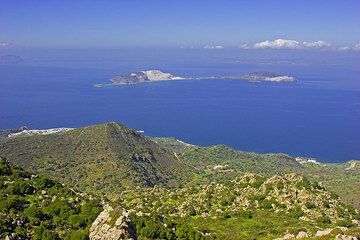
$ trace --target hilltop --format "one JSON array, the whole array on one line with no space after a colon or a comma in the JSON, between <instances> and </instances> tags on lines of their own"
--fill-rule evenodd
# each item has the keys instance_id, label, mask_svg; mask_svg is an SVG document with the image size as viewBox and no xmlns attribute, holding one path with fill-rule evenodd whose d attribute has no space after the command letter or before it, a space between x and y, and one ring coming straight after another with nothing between
<instances>
[{"instance_id":1,"label":"hilltop","mask_svg":"<svg viewBox=\"0 0 360 240\"><path fill-rule=\"evenodd\" d=\"M74 186L82 190L99 192L110 195L120 192L128 187L139 186L146 186L151 187L158 184L167 187L178 187L188 177L189 173L188 167L180 162L172 152L160 146L152 140L120 124L112 122L104 124L57 132L45 135L23 134L5 139L0 142L0 155L5 157L10 161L30 170L40 173Z\"/></svg>"}]
</instances>

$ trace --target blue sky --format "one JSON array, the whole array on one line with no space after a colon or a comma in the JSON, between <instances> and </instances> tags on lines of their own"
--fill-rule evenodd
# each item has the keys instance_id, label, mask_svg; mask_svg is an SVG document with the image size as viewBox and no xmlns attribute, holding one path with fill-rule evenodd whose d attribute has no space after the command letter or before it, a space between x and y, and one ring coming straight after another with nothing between
<instances>
[{"instance_id":1,"label":"blue sky","mask_svg":"<svg viewBox=\"0 0 360 240\"><path fill-rule=\"evenodd\" d=\"M124 47L168 47L218 45L229 47L236 47L246 44L252 45L257 42L281 38L299 41L301 46L303 41L312 42L322 40L336 46L354 46L360 42L360 0L321 0L311 1L267 0L231 1L205 0L191 1L151 0L87 1L81 0L73 1L63 0L59 1L11 0L0 0L0 42L7 42L22 46L39 47L90 47L101 48Z\"/></svg>"}]
</instances>

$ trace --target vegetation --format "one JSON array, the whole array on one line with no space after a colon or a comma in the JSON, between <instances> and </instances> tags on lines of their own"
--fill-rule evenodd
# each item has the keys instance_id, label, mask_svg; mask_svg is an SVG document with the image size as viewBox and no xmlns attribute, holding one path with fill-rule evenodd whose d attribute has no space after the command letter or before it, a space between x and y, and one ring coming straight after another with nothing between
<instances>
[{"instance_id":1,"label":"vegetation","mask_svg":"<svg viewBox=\"0 0 360 240\"><path fill-rule=\"evenodd\" d=\"M130 216L136 227L137 234L139 239L271 239L283 236L288 233L296 235L301 231L305 231L310 235L314 235L320 229L342 226L353 227L352 221L359 217L358 212L349 212L346 206L337 199L333 199L330 192L305 178L295 174L265 178L255 174L247 173L231 181L226 181L222 184L218 183L203 184L174 190L168 190L156 187L149 191L138 190L124 191L113 205L132 212ZM339 212L330 210L327 205L332 209L338 209ZM282 181L282 185L277 184Z\"/></svg>"},{"instance_id":2,"label":"vegetation","mask_svg":"<svg viewBox=\"0 0 360 240\"><path fill-rule=\"evenodd\" d=\"M0 156L4 156L11 162L39 175L32 175L1 159L0 176L0 238L9 235L16 236L20 239L87 239L89 228L101 209L98 200L65 187L54 181L59 181L80 190L109 197L113 201L112 206L129 212L139 239L234 239L234 235L241 239L269 239L283 236L287 233L296 235L299 231L305 231L312 236L317 230L338 226L345 227L354 235L358 234L358 221L360 217L356 208L360 206L360 165L358 160L343 164L327 164L299 163L293 158L284 154L260 154L237 151L224 145L205 147L194 146L171 138L152 138L146 137L120 124L114 123L108 123L100 125L81 128L62 133L48 135L20 136L0 139ZM109 221L114 224L116 219Z\"/></svg>"},{"instance_id":3,"label":"vegetation","mask_svg":"<svg viewBox=\"0 0 360 240\"><path fill-rule=\"evenodd\" d=\"M15 239L77 239L87 239L90 225L101 211L102 207L99 204L99 200L87 194L81 194L63 186L59 183L46 178L31 174L9 163L5 159L0 159L0 239L11 236Z\"/></svg>"},{"instance_id":4,"label":"vegetation","mask_svg":"<svg viewBox=\"0 0 360 240\"><path fill-rule=\"evenodd\" d=\"M137 186L148 186L160 185L166 187L178 187L188 178L191 171L187 165L182 165L172 152L163 148L150 139L141 135L135 131L117 123L107 123L105 124L81 128L59 134L26 136L22 136L0 140L0 156L4 156L13 163L30 170L77 187L83 191L106 194L111 197L125 189Z\"/></svg>"}]
</instances>

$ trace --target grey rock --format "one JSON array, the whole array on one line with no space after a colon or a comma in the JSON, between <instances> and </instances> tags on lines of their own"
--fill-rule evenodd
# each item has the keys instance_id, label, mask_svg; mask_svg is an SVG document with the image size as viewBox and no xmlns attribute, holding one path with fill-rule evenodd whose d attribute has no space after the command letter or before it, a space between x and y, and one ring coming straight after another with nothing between
<instances>
[{"instance_id":1,"label":"grey rock","mask_svg":"<svg viewBox=\"0 0 360 240\"><path fill-rule=\"evenodd\" d=\"M91 227L89 236L90 240L120 240L129 239L136 240L136 229L134 225L129 217L127 212L123 210L117 211L115 212L121 212L119 217L118 215L116 220L111 217L114 213L114 209L110 206L105 206L104 209L98 216L93 223ZM114 214L117 215L119 214Z\"/></svg>"}]
</instances>

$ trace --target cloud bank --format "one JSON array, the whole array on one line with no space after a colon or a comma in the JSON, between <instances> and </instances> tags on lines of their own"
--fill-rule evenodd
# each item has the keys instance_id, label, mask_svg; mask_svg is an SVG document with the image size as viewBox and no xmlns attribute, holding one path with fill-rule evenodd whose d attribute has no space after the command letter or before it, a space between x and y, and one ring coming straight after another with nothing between
<instances>
[{"instance_id":1,"label":"cloud bank","mask_svg":"<svg viewBox=\"0 0 360 240\"><path fill-rule=\"evenodd\" d=\"M313 42L301 42L294 40L280 39L279 39L271 41L269 40L261 42L256 43L251 47L242 45L245 47L257 49L316 49L327 48L331 47L331 44L327 42L321 40Z\"/></svg>"}]
</instances>

